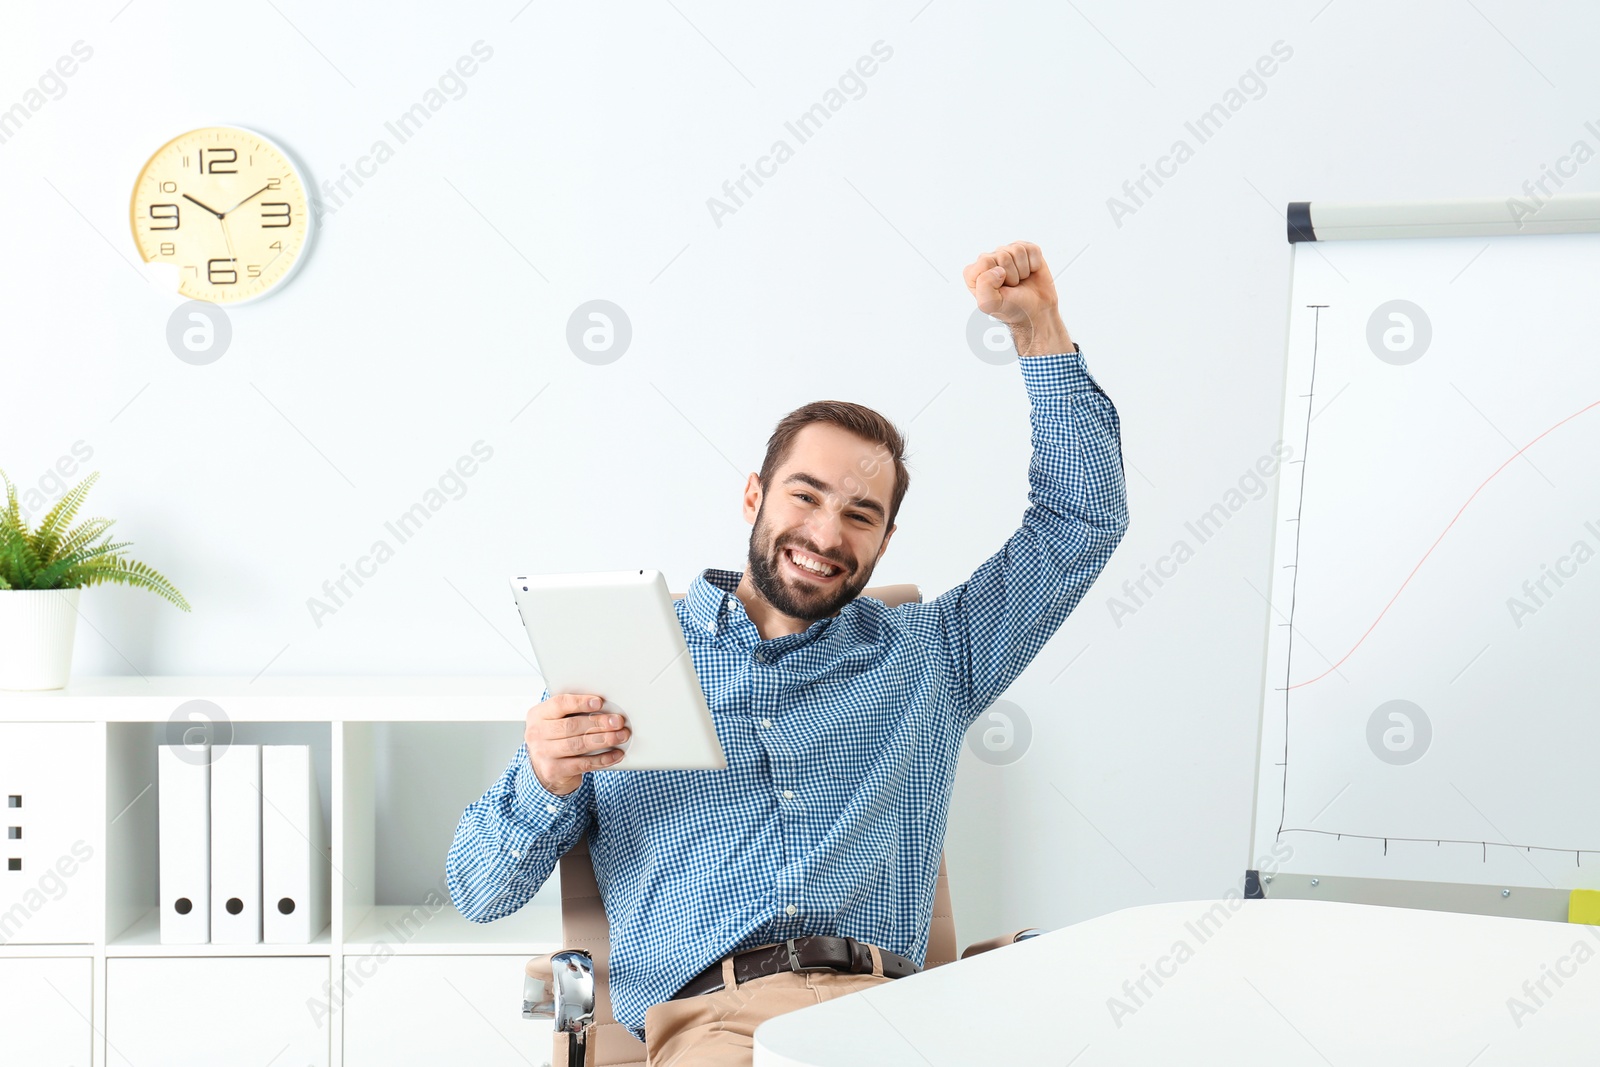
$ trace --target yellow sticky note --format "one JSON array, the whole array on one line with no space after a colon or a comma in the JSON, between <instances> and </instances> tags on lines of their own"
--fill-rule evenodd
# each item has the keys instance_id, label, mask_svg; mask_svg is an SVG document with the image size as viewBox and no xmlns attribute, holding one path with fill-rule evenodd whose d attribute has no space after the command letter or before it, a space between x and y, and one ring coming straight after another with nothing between
<instances>
[{"instance_id":1,"label":"yellow sticky note","mask_svg":"<svg viewBox=\"0 0 1600 1067\"><path fill-rule=\"evenodd\" d=\"M1570 892L1568 922L1600 925L1600 890L1577 889Z\"/></svg>"}]
</instances>

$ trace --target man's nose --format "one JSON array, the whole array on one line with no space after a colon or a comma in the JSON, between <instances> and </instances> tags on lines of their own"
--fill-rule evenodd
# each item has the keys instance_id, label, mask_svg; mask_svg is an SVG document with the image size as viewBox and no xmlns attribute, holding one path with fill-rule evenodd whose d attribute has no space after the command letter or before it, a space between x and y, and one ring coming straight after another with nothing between
<instances>
[{"instance_id":1,"label":"man's nose","mask_svg":"<svg viewBox=\"0 0 1600 1067\"><path fill-rule=\"evenodd\" d=\"M843 543L842 532L842 524L839 516L825 508L819 508L813 512L807 523L808 530L818 550L830 553Z\"/></svg>"}]
</instances>

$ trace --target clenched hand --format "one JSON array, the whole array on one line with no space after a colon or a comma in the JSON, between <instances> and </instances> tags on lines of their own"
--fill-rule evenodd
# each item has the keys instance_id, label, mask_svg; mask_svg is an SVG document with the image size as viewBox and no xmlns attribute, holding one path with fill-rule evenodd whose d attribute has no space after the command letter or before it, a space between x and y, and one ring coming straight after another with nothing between
<instances>
[{"instance_id":1,"label":"clenched hand","mask_svg":"<svg viewBox=\"0 0 1600 1067\"><path fill-rule=\"evenodd\" d=\"M1000 320L1010 326L1019 356L1031 356L1074 351L1074 344L1059 314L1057 293L1051 273L1038 246L1028 242L1017 241L980 255L964 269L963 276L979 310Z\"/></svg>"}]
</instances>

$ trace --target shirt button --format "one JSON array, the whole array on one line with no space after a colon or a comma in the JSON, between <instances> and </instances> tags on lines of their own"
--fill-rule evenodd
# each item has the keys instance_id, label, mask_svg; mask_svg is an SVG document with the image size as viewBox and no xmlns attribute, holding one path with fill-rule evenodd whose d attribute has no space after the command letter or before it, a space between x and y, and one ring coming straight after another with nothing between
<instances>
[{"instance_id":1,"label":"shirt button","mask_svg":"<svg viewBox=\"0 0 1600 1067\"><path fill-rule=\"evenodd\" d=\"M708 622L706 628L709 631L715 631L715 622Z\"/></svg>"},{"instance_id":2,"label":"shirt button","mask_svg":"<svg viewBox=\"0 0 1600 1067\"><path fill-rule=\"evenodd\" d=\"M785 908L785 913L791 916L796 914L798 909L795 905L791 904Z\"/></svg>"},{"instance_id":3,"label":"shirt button","mask_svg":"<svg viewBox=\"0 0 1600 1067\"><path fill-rule=\"evenodd\" d=\"M773 725L771 718L763 718L761 721L761 726L769 728Z\"/></svg>"},{"instance_id":4,"label":"shirt button","mask_svg":"<svg viewBox=\"0 0 1600 1067\"><path fill-rule=\"evenodd\" d=\"M514 859L521 859L521 854L519 850L513 850L511 853Z\"/></svg>"},{"instance_id":5,"label":"shirt button","mask_svg":"<svg viewBox=\"0 0 1600 1067\"><path fill-rule=\"evenodd\" d=\"M793 799L795 795L791 790L784 790L782 795L786 799Z\"/></svg>"},{"instance_id":6,"label":"shirt button","mask_svg":"<svg viewBox=\"0 0 1600 1067\"><path fill-rule=\"evenodd\" d=\"M768 659L767 653L760 651L754 652L754 658L757 662L766 663Z\"/></svg>"},{"instance_id":7,"label":"shirt button","mask_svg":"<svg viewBox=\"0 0 1600 1067\"><path fill-rule=\"evenodd\" d=\"M558 806L552 803L547 803L546 808L547 812L554 813L558 811Z\"/></svg>"}]
</instances>

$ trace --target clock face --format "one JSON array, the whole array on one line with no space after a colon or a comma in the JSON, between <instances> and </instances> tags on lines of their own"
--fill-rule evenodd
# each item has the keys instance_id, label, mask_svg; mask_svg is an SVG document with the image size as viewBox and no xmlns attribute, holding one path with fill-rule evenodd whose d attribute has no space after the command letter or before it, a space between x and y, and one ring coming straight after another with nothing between
<instances>
[{"instance_id":1,"label":"clock face","mask_svg":"<svg viewBox=\"0 0 1600 1067\"><path fill-rule=\"evenodd\" d=\"M152 155L135 182L130 211L133 235L143 260L175 264L179 269L179 292L188 298L216 303L237 303L265 295L286 281L304 253L311 226L308 198L299 171L281 150L268 139L245 129L218 126L195 130L171 140Z\"/></svg>"}]
</instances>

